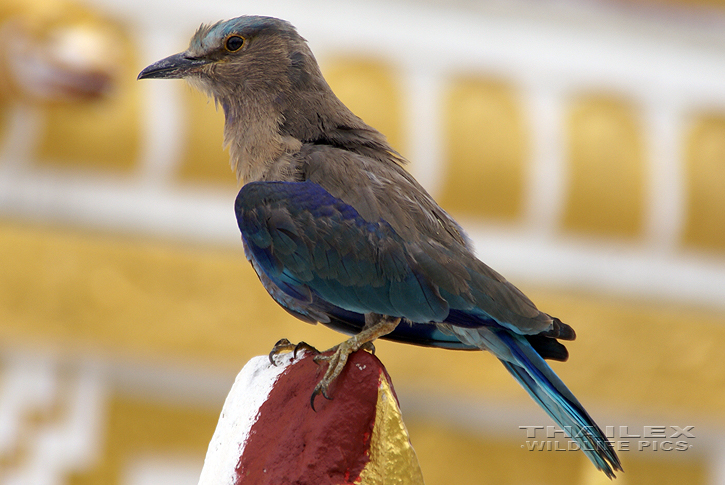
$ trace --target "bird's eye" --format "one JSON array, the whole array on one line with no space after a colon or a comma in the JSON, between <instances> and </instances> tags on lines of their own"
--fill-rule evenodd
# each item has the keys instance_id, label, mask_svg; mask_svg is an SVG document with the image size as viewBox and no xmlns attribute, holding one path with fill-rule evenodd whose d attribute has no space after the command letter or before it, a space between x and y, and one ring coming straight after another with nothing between
<instances>
[{"instance_id":1,"label":"bird's eye","mask_svg":"<svg viewBox=\"0 0 725 485\"><path fill-rule=\"evenodd\" d=\"M245 40L242 36L233 35L228 37L225 43L225 49L231 52L235 52L242 48L244 44Z\"/></svg>"}]
</instances>

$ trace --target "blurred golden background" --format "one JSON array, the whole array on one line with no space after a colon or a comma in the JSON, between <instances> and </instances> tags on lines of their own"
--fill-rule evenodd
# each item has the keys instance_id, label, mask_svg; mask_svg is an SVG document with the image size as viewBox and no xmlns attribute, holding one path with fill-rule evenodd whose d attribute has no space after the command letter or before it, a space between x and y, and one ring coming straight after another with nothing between
<instances>
[{"instance_id":1,"label":"blurred golden background","mask_svg":"<svg viewBox=\"0 0 725 485\"><path fill-rule=\"evenodd\" d=\"M289 19L309 41L333 90L364 120L384 133L411 162L410 170L468 231L481 258L526 292L540 308L575 327L579 338L569 345L570 362L551 365L620 448L625 484L725 484L725 129L725 4L720 1L407 1L334 3L274 1L264 7L215 2L7 0L0 7L0 483L19 485L195 485L224 398L237 372L252 356L265 354L281 336L327 349L344 336L294 320L272 302L244 258L233 212L237 184L222 146L223 115L209 101L180 81L134 81L139 70L149 63L184 49L197 24L244 14L264 14ZM377 354L389 369L427 484L607 484L580 452L533 451L524 427L553 425L491 355L423 349L379 341ZM684 450L663 443L686 441ZM665 439L651 429L665 426Z\"/></svg>"}]
</instances>

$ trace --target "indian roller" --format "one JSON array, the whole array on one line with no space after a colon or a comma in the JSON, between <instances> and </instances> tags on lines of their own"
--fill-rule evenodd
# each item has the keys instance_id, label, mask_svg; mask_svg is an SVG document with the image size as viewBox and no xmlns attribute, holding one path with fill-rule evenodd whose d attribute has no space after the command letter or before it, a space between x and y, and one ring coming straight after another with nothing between
<instances>
[{"instance_id":1,"label":"indian roller","mask_svg":"<svg viewBox=\"0 0 725 485\"><path fill-rule=\"evenodd\" d=\"M317 360L329 360L329 367L312 394L328 397L328 388L344 367L349 354L381 338L423 346L462 350L480 349L492 352L530 395L580 446L596 467L612 478L621 465L613 447L580 403L544 360L566 361L569 352L558 340L574 340L573 328L542 311L516 287L476 257L471 243L461 228L404 168L406 160L388 144L385 137L350 111L332 92L304 38L286 21L268 17L244 16L198 28L187 50L154 63L143 70L138 78L185 79L215 100L225 114L224 141L229 148L232 168L243 182L234 205L245 254L266 290L279 305L300 320L323 325L352 336L336 347L331 355L319 354Z\"/></svg>"}]
</instances>

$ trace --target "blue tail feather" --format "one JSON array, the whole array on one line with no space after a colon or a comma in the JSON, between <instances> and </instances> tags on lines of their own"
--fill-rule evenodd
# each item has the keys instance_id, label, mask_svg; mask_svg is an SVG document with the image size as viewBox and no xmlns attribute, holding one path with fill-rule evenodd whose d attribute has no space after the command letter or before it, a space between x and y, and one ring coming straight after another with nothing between
<instances>
[{"instance_id":1,"label":"blue tail feather","mask_svg":"<svg viewBox=\"0 0 725 485\"><path fill-rule=\"evenodd\" d=\"M538 354L524 337L501 330L495 334L508 349L515 362L499 357L505 367L530 395L547 413L580 447L593 464L611 478L615 477L614 470L622 470L618 457L602 431L574 396L543 359Z\"/></svg>"}]
</instances>

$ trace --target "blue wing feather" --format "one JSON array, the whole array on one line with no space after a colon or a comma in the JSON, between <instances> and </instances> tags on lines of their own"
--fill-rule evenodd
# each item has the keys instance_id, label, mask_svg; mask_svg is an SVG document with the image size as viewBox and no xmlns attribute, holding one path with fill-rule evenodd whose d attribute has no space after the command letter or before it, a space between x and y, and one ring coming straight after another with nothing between
<instances>
[{"instance_id":1,"label":"blue wing feather","mask_svg":"<svg viewBox=\"0 0 725 485\"><path fill-rule=\"evenodd\" d=\"M454 293L456 287L469 289L471 284L462 285L459 280L473 284L474 292L481 292L475 285L475 275L448 254L446 263L436 260L423 251L416 250L413 258L408 253L406 244L387 222L366 220L351 206L334 197L317 183L307 182L252 182L243 186L236 199L235 210L247 256L270 293L280 305L297 315L316 315L319 320L326 320L320 315L330 315L330 319L351 320L348 324L336 323L348 333L359 331L364 323L364 314L371 312L401 317L409 323L408 327L401 326L386 338L424 345L471 349L476 348L438 330L429 322L443 322L466 327L501 326L500 322L474 306L471 294ZM436 274L440 287L431 283L430 274ZM490 299L489 295L482 295L481 299Z\"/></svg>"},{"instance_id":2,"label":"blue wing feather","mask_svg":"<svg viewBox=\"0 0 725 485\"><path fill-rule=\"evenodd\" d=\"M333 197L320 186L311 182L255 182L247 184L240 190L235 206L239 226L250 254L261 270L284 290L297 284L304 284L321 299L341 308L363 314L372 312L397 316L424 323L444 320L448 314L448 304L428 280L415 272L415 265L405 254L405 243L385 221L365 221L354 208Z\"/></svg>"}]
</instances>

